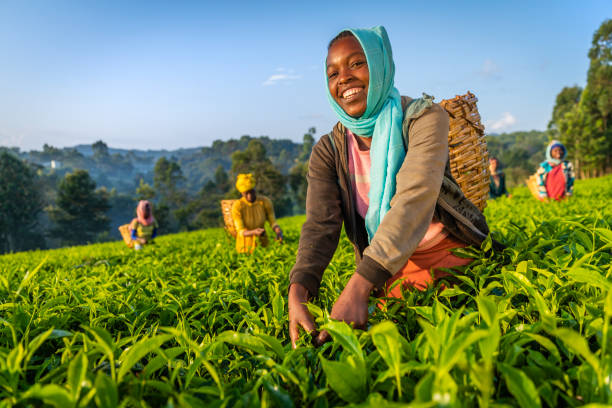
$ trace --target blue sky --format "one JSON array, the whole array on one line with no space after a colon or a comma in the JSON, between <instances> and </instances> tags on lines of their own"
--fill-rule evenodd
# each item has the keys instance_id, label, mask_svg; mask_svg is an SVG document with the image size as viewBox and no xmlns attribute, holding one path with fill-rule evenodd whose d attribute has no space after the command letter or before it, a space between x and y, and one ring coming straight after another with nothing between
<instances>
[{"instance_id":1,"label":"blue sky","mask_svg":"<svg viewBox=\"0 0 612 408\"><path fill-rule=\"evenodd\" d=\"M471 90L479 96L479 109L488 131L545 130L556 96L563 86L586 84L587 54L595 30L607 18L612 18L612 1L497 2L493 1L447 2L396 1L346 2L321 1L291 2L54 1L2 0L0 4L0 145L40 150L44 142L61 147L103 140L112 147L150 149L206 146L216 139L237 138L245 134L300 140L309 127L316 126L318 136L328 132L336 121L327 102L323 70L327 42L343 28L384 25L389 33L396 64L396 86L402 95L417 96L426 91L438 100Z\"/></svg>"}]
</instances>

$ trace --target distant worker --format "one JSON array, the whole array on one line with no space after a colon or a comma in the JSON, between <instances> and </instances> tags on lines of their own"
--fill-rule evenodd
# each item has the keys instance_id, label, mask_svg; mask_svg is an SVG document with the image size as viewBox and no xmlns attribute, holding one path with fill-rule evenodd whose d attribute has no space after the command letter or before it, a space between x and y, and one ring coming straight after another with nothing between
<instances>
[{"instance_id":1,"label":"distant worker","mask_svg":"<svg viewBox=\"0 0 612 408\"><path fill-rule=\"evenodd\" d=\"M496 157L491 157L489 160L490 180L490 184L489 197L493 199L503 196L510 197L510 195L506 188L505 175L501 169L502 167L499 161Z\"/></svg>"},{"instance_id":2,"label":"distant worker","mask_svg":"<svg viewBox=\"0 0 612 408\"><path fill-rule=\"evenodd\" d=\"M143 245L152 243L153 239L157 236L158 228L158 224L156 220L153 216L153 211L152 204L146 200L140 200L136 210L137 216L130 224L131 237L133 242L134 249L137 250L141 249Z\"/></svg>"},{"instance_id":3,"label":"distant worker","mask_svg":"<svg viewBox=\"0 0 612 408\"><path fill-rule=\"evenodd\" d=\"M259 239L259 243L265 248L268 244L268 239L264 228L266 219L276 234L276 239L280 241L283 237L282 231L280 227L276 222L273 206L271 200L264 196L257 196L255 188L256 181L253 174L238 174L236 185L237 190L242 194L242 198L234 202L231 211L236 231L236 250L240 253L252 253L257 245L257 236Z\"/></svg>"},{"instance_id":4,"label":"distant worker","mask_svg":"<svg viewBox=\"0 0 612 408\"><path fill-rule=\"evenodd\" d=\"M555 200L560 200L573 194L573 185L575 176L572 163L564 159L567 155L567 150L561 142L554 140L548 146L546 152L546 160L541 163L536 173L537 177L539 199L544 201L549 198Z\"/></svg>"}]
</instances>

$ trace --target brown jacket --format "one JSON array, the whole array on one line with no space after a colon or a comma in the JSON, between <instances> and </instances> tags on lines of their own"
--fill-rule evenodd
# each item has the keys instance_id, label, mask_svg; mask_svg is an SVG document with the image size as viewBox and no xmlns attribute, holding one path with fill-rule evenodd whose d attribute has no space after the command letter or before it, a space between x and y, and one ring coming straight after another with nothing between
<instances>
[{"instance_id":1,"label":"brown jacket","mask_svg":"<svg viewBox=\"0 0 612 408\"><path fill-rule=\"evenodd\" d=\"M434 216L441 221L452 236L470 245L480 245L489 232L484 215L464 195L450 173L448 158L448 137L449 123L447 113L438 104L432 104L416 113L404 116L403 131L407 147L405 159L396 177L396 192L391 202L391 207L380 224L375 235L369 244L364 219L357 213L348 170L348 155L345 129L341 122L337 124L330 134L323 136L313 148L309 163L306 208L306 221L302 228L296 262L290 274L290 283L300 283L314 296L318 291L322 276L337 247L343 223L349 240L353 243L357 266L356 271L379 288L389 278L403 267L425 234ZM402 96L402 103L404 111L413 100Z\"/></svg>"}]
</instances>

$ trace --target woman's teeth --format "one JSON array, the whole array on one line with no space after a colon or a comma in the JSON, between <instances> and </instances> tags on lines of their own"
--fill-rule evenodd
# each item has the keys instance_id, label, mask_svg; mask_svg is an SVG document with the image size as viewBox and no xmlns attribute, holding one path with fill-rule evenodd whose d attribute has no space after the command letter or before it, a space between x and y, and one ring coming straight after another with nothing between
<instances>
[{"instance_id":1,"label":"woman's teeth","mask_svg":"<svg viewBox=\"0 0 612 408\"><path fill-rule=\"evenodd\" d=\"M351 88L343 92L342 97L345 99L349 99L355 95L361 92L363 90L360 88Z\"/></svg>"}]
</instances>

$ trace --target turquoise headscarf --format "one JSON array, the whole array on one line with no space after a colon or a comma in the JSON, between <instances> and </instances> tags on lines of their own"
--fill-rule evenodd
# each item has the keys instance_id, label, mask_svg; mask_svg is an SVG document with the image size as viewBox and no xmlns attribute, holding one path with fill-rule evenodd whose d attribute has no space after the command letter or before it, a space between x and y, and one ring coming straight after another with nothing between
<instances>
[{"instance_id":1,"label":"turquoise headscarf","mask_svg":"<svg viewBox=\"0 0 612 408\"><path fill-rule=\"evenodd\" d=\"M395 69L390 43L384 26L378 26L371 29L347 29L358 39L365 53L369 70L369 85L366 110L360 118L352 118L337 104L327 88L329 102L343 125L357 135L372 138L370 153L371 160L370 177L369 204L365 222L370 242L390 207L390 202L396 191L396 177L405 157L405 151L402 135L402 127L403 115L400 94L394 86Z\"/></svg>"}]
</instances>

